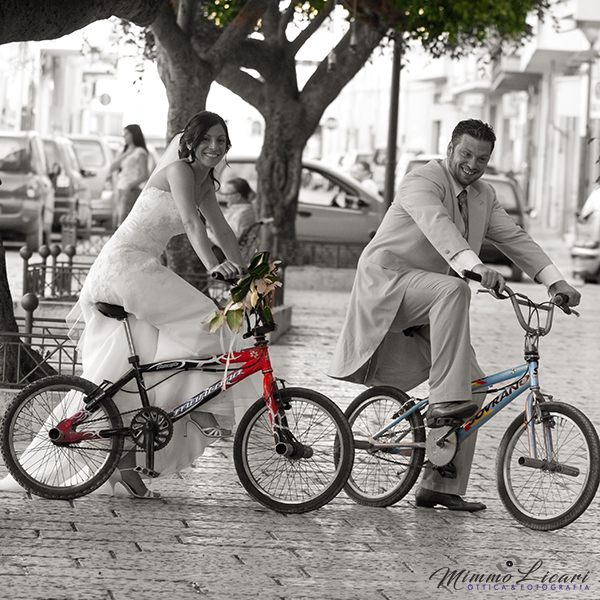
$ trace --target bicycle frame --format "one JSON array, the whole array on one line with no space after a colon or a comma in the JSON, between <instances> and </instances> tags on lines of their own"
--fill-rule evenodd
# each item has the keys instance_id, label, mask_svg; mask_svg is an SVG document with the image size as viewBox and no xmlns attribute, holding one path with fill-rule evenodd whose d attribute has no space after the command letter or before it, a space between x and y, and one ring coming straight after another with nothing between
<instances>
[{"instance_id":1,"label":"bicycle frame","mask_svg":"<svg viewBox=\"0 0 600 600\"><path fill-rule=\"evenodd\" d=\"M525 364L517 367L490 375L472 382L472 391L476 392L505 381L515 380L503 387L499 394L482 406L477 415L460 427L457 432L459 444L475 432L515 399L528 389L531 389L527 401L528 413L531 414L535 395L534 390L538 384L537 369L537 362L531 361L529 365ZM400 451L412 448L425 448L425 443L402 442L392 443L380 443L376 441L407 418L411 413L424 410L428 404L428 398L423 399L416 399L416 403L372 436L371 445L373 449L388 448L395 448ZM487 393L494 393L494 389L488 389Z\"/></svg>"},{"instance_id":2,"label":"bicycle frame","mask_svg":"<svg viewBox=\"0 0 600 600\"><path fill-rule=\"evenodd\" d=\"M128 436L130 429L126 427L116 430L78 432L73 428L80 422L84 420L107 398L111 398L130 381L136 380L143 408L150 406L143 376L146 373L173 373L194 371L222 373L223 377L184 402L168 413L173 422L182 418L190 412L200 407L223 392L261 370L263 374L263 392L273 430L274 440L276 445L281 441L279 433L284 426L279 417L275 391L276 386L266 341L257 341L257 345L232 354L222 354L204 358L192 358L161 361L143 364L138 364L136 355L131 356L132 367L115 382L107 386L98 388L98 393L88 398L84 408L73 416L58 423L55 427L54 441L63 444L81 442L85 440L105 438L117 435ZM147 459L148 469L153 470L153 453L149 450ZM231 365L240 365L230 373L228 370ZM155 385L159 385L174 375L169 375Z\"/></svg>"},{"instance_id":3,"label":"bicycle frame","mask_svg":"<svg viewBox=\"0 0 600 600\"><path fill-rule=\"evenodd\" d=\"M198 408L224 391L230 388L256 373L262 371L263 375L263 390L267 401L273 397L274 381L268 348L264 345L245 349L233 354L220 354L205 358L192 358L168 360L143 364L134 366L117 381L103 389L86 404L86 408L91 411L106 397L111 397L128 383L135 379L137 383L143 408L150 406L143 376L147 373L187 372L192 371L222 373L223 377L205 389L194 395L172 410L169 414L173 421L177 421L193 410ZM232 371L228 369L233 365L241 365ZM171 376L155 384L159 385Z\"/></svg>"}]
</instances>

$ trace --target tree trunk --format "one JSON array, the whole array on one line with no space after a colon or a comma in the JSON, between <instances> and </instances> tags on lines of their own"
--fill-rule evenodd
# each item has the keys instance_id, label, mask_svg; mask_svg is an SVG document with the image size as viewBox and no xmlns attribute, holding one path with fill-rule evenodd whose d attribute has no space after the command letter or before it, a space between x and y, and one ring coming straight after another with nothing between
<instances>
[{"instance_id":1,"label":"tree trunk","mask_svg":"<svg viewBox=\"0 0 600 600\"><path fill-rule=\"evenodd\" d=\"M283 106L278 106L277 110L283 118L272 118L266 121L265 139L257 165L258 179L258 193L262 217L274 217L273 232L273 241L270 249L274 257L282 260L287 264L295 264L297 252L295 225L302 166L302 154L305 142L302 136L302 126L301 119L293 118L292 111L285 110Z\"/></svg>"}]
</instances>

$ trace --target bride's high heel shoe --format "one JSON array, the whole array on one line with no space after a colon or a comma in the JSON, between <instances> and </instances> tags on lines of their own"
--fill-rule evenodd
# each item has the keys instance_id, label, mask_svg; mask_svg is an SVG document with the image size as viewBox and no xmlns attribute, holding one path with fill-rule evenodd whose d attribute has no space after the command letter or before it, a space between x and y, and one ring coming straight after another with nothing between
<instances>
[{"instance_id":1,"label":"bride's high heel shoe","mask_svg":"<svg viewBox=\"0 0 600 600\"><path fill-rule=\"evenodd\" d=\"M113 495L117 495L115 493L116 485L119 484L127 491L129 495L135 498L140 499L161 499L161 494L157 492L152 491L146 487L146 491L144 494L140 494L134 490L132 486L128 483L123 480L122 476L120 471L116 471L111 477L109 481L112 487L113 491ZM135 469L123 469L121 471L132 471Z\"/></svg>"},{"instance_id":2,"label":"bride's high heel shoe","mask_svg":"<svg viewBox=\"0 0 600 600\"><path fill-rule=\"evenodd\" d=\"M195 419L190 414L190 420L185 423L185 438L188 434L188 427L193 424L204 436L215 439L218 438L225 438L233 436L233 430L219 426L215 418L211 416L214 424L203 426Z\"/></svg>"}]
</instances>

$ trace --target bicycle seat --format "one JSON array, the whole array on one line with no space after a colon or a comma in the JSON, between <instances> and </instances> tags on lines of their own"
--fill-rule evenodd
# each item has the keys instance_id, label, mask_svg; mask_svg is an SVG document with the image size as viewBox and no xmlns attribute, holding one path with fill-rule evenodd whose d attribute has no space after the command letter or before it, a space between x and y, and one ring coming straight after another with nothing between
<instances>
[{"instance_id":1,"label":"bicycle seat","mask_svg":"<svg viewBox=\"0 0 600 600\"><path fill-rule=\"evenodd\" d=\"M128 314L122 306L112 304L103 302L96 303L96 307L100 313L107 317L112 318L119 320L123 320L127 318Z\"/></svg>"}]
</instances>

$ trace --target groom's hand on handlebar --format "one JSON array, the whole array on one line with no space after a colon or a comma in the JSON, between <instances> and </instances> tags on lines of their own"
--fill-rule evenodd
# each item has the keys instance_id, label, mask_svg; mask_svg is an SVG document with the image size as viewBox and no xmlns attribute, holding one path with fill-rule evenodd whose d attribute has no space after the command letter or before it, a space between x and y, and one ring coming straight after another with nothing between
<instances>
[{"instance_id":1,"label":"groom's hand on handlebar","mask_svg":"<svg viewBox=\"0 0 600 600\"><path fill-rule=\"evenodd\" d=\"M503 294L506 284L504 277L498 272L482 264L480 264L473 267L472 271L481 277L480 283L483 287L494 291L498 295Z\"/></svg>"},{"instance_id":2,"label":"groom's hand on handlebar","mask_svg":"<svg viewBox=\"0 0 600 600\"><path fill-rule=\"evenodd\" d=\"M548 290L550 295L554 299L558 297L559 298L555 303L559 306L565 304L569 307L576 307L580 302L581 296L580 292L563 280L559 280L550 286ZM562 296L563 301L559 300Z\"/></svg>"}]
</instances>

